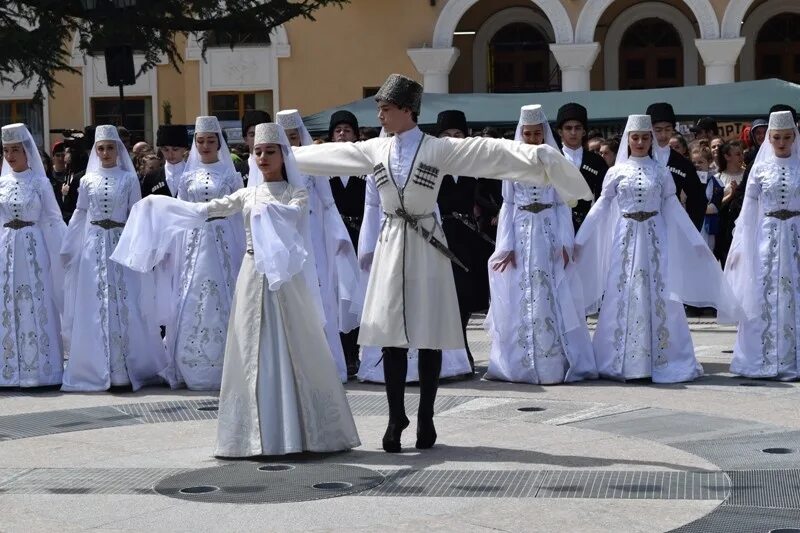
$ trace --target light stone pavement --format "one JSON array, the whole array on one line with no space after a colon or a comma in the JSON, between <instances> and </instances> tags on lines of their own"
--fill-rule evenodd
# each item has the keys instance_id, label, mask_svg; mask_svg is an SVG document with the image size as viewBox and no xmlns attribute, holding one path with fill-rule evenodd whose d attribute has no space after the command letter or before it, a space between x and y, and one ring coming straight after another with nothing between
<instances>
[{"instance_id":1,"label":"light stone pavement","mask_svg":"<svg viewBox=\"0 0 800 533\"><path fill-rule=\"evenodd\" d=\"M0 531L460 531L625 532L690 531L766 531L800 525L800 435L800 384L740 379L727 372L735 330L693 318L691 333L706 376L692 383L668 385L598 381L556 386L531 386L473 379L443 383L437 403L439 441L434 449L422 452L414 450L414 420L404 436L405 453L390 456L379 449L387 417L382 385L349 383L347 389L363 445L348 453L224 462L211 456L216 432L215 395L153 387L134 393L65 394L55 391L0 391ZM468 334L479 369L486 369L489 341L475 318ZM176 491L187 486L220 487L211 493L182 495ZM318 482L345 482L353 487L313 488ZM276 471L257 471L263 465L275 465ZM408 402L415 414L416 397Z\"/></svg>"}]
</instances>

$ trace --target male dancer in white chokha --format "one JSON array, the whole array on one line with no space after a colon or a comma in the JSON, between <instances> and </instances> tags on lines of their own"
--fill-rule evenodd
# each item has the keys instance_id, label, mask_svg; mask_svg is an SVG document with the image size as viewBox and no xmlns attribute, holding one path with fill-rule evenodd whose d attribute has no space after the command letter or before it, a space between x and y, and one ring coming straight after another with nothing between
<instances>
[{"instance_id":1,"label":"male dancer in white chokha","mask_svg":"<svg viewBox=\"0 0 800 533\"><path fill-rule=\"evenodd\" d=\"M476 175L497 179L511 179L538 185L552 183L566 202L573 204L579 199L591 199L592 195L581 174L557 150L545 145L536 146L489 138L452 139L427 136L417 126L423 89L419 83L402 75L391 74L376 95L379 121L386 131L395 136L354 143L331 143L295 148L295 154L301 172L312 175L355 175L370 174L375 186L366 198L367 206L381 206L386 216L373 258L363 258L372 264L359 336L360 345L384 346L383 361L390 415L382 444L385 452L401 452L401 433L410 424L405 412L404 397L408 348L419 348L420 407L418 412L416 449L432 448L437 438L433 418L441 361L441 350L465 348L450 260L455 258L446 246L446 238L434 215L437 194L444 175Z\"/></svg>"}]
</instances>

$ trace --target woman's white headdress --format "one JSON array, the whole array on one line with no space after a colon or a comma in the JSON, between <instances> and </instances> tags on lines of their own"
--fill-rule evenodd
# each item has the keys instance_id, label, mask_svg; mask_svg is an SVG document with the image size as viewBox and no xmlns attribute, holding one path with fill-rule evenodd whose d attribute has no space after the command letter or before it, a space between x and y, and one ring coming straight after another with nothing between
<instances>
[{"instance_id":1,"label":"woman's white headdress","mask_svg":"<svg viewBox=\"0 0 800 533\"><path fill-rule=\"evenodd\" d=\"M32 136L26 126L21 123L7 125L2 127L0 135L3 145L21 143L27 156L28 166L36 175L42 176L46 176L46 174L38 149ZM3 159L0 175L4 176L12 172L10 165Z\"/></svg>"}]
</instances>

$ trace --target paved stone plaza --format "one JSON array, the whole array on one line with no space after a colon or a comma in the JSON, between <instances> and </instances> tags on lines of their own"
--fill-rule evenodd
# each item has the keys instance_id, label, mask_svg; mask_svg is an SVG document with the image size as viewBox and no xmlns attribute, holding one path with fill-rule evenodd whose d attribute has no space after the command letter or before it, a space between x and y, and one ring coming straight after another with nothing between
<instances>
[{"instance_id":1,"label":"paved stone plaza","mask_svg":"<svg viewBox=\"0 0 800 533\"><path fill-rule=\"evenodd\" d=\"M437 401L439 444L423 454L414 449L414 422L403 438L408 452L392 456L379 450L387 412L382 386L351 382L346 388L363 444L349 453L265 458L259 461L220 461L211 456L216 433L216 397L206 394L149 387L137 393L64 394L56 391L0 391L0 531L373 531L712 532L760 532L800 526L800 384L739 379L727 373L735 331L701 320L692 320L693 339L707 376L693 383L672 385L599 381L570 385L540 387L473 380L445 383ZM489 342L476 320L469 332L480 368L485 369ZM410 413L415 413L416 397L412 397Z\"/></svg>"}]
</instances>

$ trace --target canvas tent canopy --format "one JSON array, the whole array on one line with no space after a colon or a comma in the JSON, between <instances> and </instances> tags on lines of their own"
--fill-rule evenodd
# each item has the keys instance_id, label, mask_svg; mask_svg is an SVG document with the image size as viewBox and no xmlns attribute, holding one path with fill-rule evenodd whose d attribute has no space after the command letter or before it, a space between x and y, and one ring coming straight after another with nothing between
<instances>
[{"instance_id":1,"label":"canvas tent canopy","mask_svg":"<svg viewBox=\"0 0 800 533\"><path fill-rule=\"evenodd\" d=\"M606 124L624 121L628 115L644 113L648 105L655 102L671 102L679 120L689 121L704 116L712 116L720 120L751 119L766 116L770 107L778 102L800 107L800 86L778 79L770 79L713 85L641 90L615 91L566 92L491 94L479 93L429 94L423 96L419 125L424 126L435 125L438 112L449 109L459 109L465 112L472 128L478 128L490 125L502 127L516 125L521 107L528 104L540 104L549 118L553 121L560 106L569 102L577 102L587 107L591 124ZM370 97L349 104L325 110L303 118L307 128L314 134L327 133L330 117L336 110L347 109L356 115L361 126L379 127L374 98Z\"/></svg>"}]
</instances>

